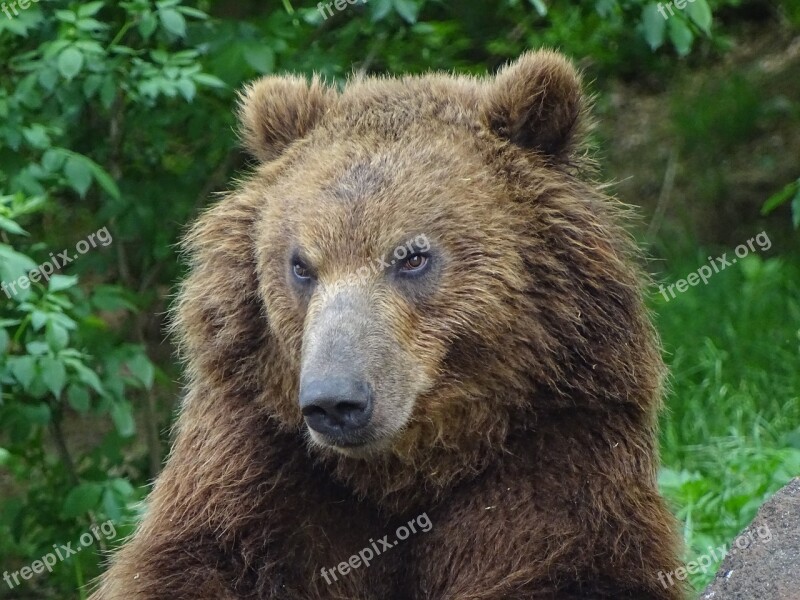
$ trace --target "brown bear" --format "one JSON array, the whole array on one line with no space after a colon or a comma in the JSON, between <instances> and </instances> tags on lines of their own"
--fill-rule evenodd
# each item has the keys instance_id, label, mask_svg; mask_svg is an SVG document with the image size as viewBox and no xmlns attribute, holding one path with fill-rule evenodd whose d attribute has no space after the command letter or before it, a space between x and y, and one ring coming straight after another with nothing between
<instances>
[{"instance_id":1,"label":"brown bear","mask_svg":"<svg viewBox=\"0 0 800 600\"><path fill-rule=\"evenodd\" d=\"M244 143L259 162L253 173L201 218L186 239L191 271L177 302L175 326L187 365L188 392L182 404L173 451L149 498L149 508L135 536L120 550L92 598L96 600L372 600L682 599L681 583L665 585L663 575L679 568L676 529L656 486L657 456L656 426L664 373L658 340L643 304L644 277L619 204L603 194L585 150L587 103L576 69L558 53L542 51L524 55L492 77L476 78L437 74L398 78L354 76L341 90L300 76L267 77L249 86L241 96L240 114Z\"/></svg>"}]
</instances>

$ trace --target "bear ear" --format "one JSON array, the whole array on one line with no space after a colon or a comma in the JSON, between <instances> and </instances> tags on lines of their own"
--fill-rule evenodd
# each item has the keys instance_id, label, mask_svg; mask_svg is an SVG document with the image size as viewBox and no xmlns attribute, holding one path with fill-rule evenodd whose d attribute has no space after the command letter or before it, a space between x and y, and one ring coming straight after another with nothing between
<instances>
[{"instance_id":1,"label":"bear ear","mask_svg":"<svg viewBox=\"0 0 800 600\"><path fill-rule=\"evenodd\" d=\"M310 83L298 76L268 76L251 83L240 92L238 113L240 125L240 135L247 150L255 157L264 162L276 159L287 149L292 142L305 136L316 126L329 105L334 92L326 86L315 76Z\"/></svg>"},{"instance_id":2,"label":"bear ear","mask_svg":"<svg viewBox=\"0 0 800 600\"><path fill-rule=\"evenodd\" d=\"M582 127L586 103L581 84L581 78L574 66L562 55L552 51L542 50L524 54L514 62L501 69L489 85L483 108L486 124L497 135L525 148L534 150L562 161L568 160L583 137Z\"/></svg>"}]
</instances>

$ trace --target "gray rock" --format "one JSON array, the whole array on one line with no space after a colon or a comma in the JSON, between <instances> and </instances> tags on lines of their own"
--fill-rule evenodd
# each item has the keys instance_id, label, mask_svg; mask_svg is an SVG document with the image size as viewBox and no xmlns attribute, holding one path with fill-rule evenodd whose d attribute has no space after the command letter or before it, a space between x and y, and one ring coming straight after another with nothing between
<instances>
[{"instance_id":1,"label":"gray rock","mask_svg":"<svg viewBox=\"0 0 800 600\"><path fill-rule=\"evenodd\" d=\"M761 507L752 523L734 540L713 581L701 595L701 600L800 600L800 478L795 478Z\"/></svg>"}]
</instances>

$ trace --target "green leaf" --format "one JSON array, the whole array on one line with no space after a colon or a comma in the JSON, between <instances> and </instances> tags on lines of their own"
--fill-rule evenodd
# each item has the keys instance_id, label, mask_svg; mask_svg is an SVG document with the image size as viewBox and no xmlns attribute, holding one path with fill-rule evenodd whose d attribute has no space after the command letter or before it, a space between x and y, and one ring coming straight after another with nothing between
<instances>
[{"instance_id":1,"label":"green leaf","mask_svg":"<svg viewBox=\"0 0 800 600\"><path fill-rule=\"evenodd\" d=\"M40 356L46 354L49 350L48 344L42 341L35 340L27 343L26 345L26 349L29 354L36 356Z\"/></svg>"},{"instance_id":2,"label":"green leaf","mask_svg":"<svg viewBox=\"0 0 800 600\"><path fill-rule=\"evenodd\" d=\"M80 71L83 65L84 59L83 55L76 47L68 47L61 52L58 59L58 68L63 77L69 80L73 79Z\"/></svg>"},{"instance_id":3,"label":"green leaf","mask_svg":"<svg viewBox=\"0 0 800 600\"><path fill-rule=\"evenodd\" d=\"M90 40L80 40L75 43L76 47L82 50L86 54L91 54L99 56L103 54L105 50L100 44L94 41Z\"/></svg>"},{"instance_id":4,"label":"green leaf","mask_svg":"<svg viewBox=\"0 0 800 600\"><path fill-rule=\"evenodd\" d=\"M146 389L150 389L153 384L155 371L152 362L143 354L138 354L133 358L125 363L126 365L133 375L144 385Z\"/></svg>"},{"instance_id":5,"label":"green leaf","mask_svg":"<svg viewBox=\"0 0 800 600\"><path fill-rule=\"evenodd\" d=\"M28 28L22 18L16 17L13 19L4 18L0 19L0 35L5 31L8 31L18 36L27 37L28 32Z\"/></svg>"},{"instance_id":6,"label":"green leaf","mask_svg":"<svg viewBox=\"0 0 800 600\"><path fill-rule=\"evenodd\" d=\"M79 413L84 413L88 411L90 407L90 396L89 391L84 387L73 383L69 385L67 392L67 399L70 406Z\"/></svg>"},{"instance_id":7,"label":"green leaf","mask_svg":"<svg viewBox=\"0 0 800 600\"><path fill-rule=\"evenodd\" d=\"M37 331L41 330L48 322L49 318L48 314L39 310L34 310L31 314L31 322L34 330Z\"/></svg>"},{"instance_id":8,"label":"green leaf","mask_svg":"<svg viewBox=\"0 0 800 600\"><path fill-rule=\"evenodd\" d=\"M13 234L20 235L29 235L27 231L26 231L21 227L14 221L3 216L0 216L0 229Z\"/></svg>"},{"instance_id":9,"label":"green leaf","mask_svg":"<svg viewBox=\"0 0 800 600\"><path fill-rule=\"evenodd\" d=\"M135 489L128 480L121 478L115 478L110 481L110 486L118 496L124 499L130 498L135 494Z\"/></svg>"},{"instance_id":10,"label":"green leaf","mask_svg":"<svg viewBox=\"0 0 800 600\"><path fill-rule=\"evenodd\" d=\"M186 22L184 16L176 10L172 8L165 8L158 11L161 22L164 28L171 33L179 37L184 37L186 33Z\"/></svg>"},{"instance_id":11,"label":"green leaf","mask_svg":"<svg viewBox=\"0 0 800 600\"><path fill-rule=\"evenodd\" d=\"M45 149L50 147L50 139L45 128L39 124L35 124L30 127L24 128L22 131L24 137L31 146L38 149Z\"/></svg>"},{"instance_id":12,"label":"green leaf","mask_svg":"<svg viewBox=\"0 0 800 600\"><path fill-rule=\"evenodd\" d=\"M80 30L89 32L107 29L109 26L95 19L87 18L82 18L76 23L76 27Z\"/></svg>"},{"instance_id":13,"label":"green leaf","mask_svg":"<svg viewBox=\"0 0 800 600\"><path fill-rule=\"evenodd\" d=\"M56 274L51 276L49 281L48 290L51 292L59 292L74 287L78 281L78 276L69 276Z\"/></svg>"},{"instance_id":14,"label":"green leaf","mask_svg":"<svg viewBox=\"0 0 800 600\"><path fill-rule=\"evenodd\" d=\"M595 9L598 15L604 18L606 18L613 14L617 6L617 0L595 0Z\"/></svg>"},{"instance_id":15,"label":"green leaf","mask_svg":"<svg viewBox=\"0 0 800 600\"><path fill-rule=\"evenodd\" d=\"M55 357L43 357L40 362L42 380L50 392L58 399L66 383L66 370L63 363Z\"/></svg>"},{"instance_id":16,"label":"green leaf","mask_svg":"<svg viewBox=\"0 0 800 600\"><path fill-rule=\"evenodd\" d=\"M694 36L690 29L682 19L678 18L671 18L669 21L669 36L678 54L682 57L687 56L691 49Z\"/></svg>"},{"instance_id":17,"label":"green leaf","mask_svg":"<svg viewBox=\"0 0 800 600\"><path fill-rule=\"evenodd\" d=\"M155 15L151 12L146 12L140 16L139 24L138 26L139 32L143 38L148 39L155 31L158 25L158 21Z\"/></svg>"},{"instance_id":18,"label":"green leaf","mask_svg":"<svg viewBox=\"0 0 800 600\"><path fill-rule=\"evenodd\" d=\"M51 148L45 152L42 158L42 166L47 170L54 173L60 171L64 164L66 156L65 156L64 152L59 149L53 149Z\"/></svg>"},{"instance_id":19,"label":"green leaf","mask_svg":"<svg viewBox=\"0 0 800 600\"><path fill-rule=\"evenodd\" d=\"M72 489L67 495L64 501L62 509L64 518L74 518L94 509L98 506L104 488L101 484L92 482L86 482L80 484Z\"/></svg>"},{"instance_id":20,"label":"green leaf","mask_svg":"<svg viewBox=\"0 0 800 600\"><path fill-rule=\"evenodd\" d=\"M87 162L83 157L76 155L72 155L67 159L64 170L64 173L70 185L81 197L85 196L92 182L92 171Z\"/></svg>"},{"instance_id":21,"label":"green leaf","mask_svg":"<svg viewBox=\"0 0 800 600\"><path fill-rule=\"evenodd\" d=\"M712 21L712 12L706 0L695 0L690 2L687 8L687 13L697 26L707 34L709 34Z\"/></svg>"},{"instance_id":22,"label":"green leaf","mask_svg":"<svg viewBox=\"0 0 800 600\"><path fill-rule=\"evenodd\" d=\"M12 374L17 381L21 384L23 388L27 390L30 386L36 374L36 359L32 356L16 356L8 358L8 364Z\"/></svg>"},{"instance_id":23,"label":"green leaf","mask_svg":"<svg viewBox=\"0 0 800 600\"><path fill-rule=\"evenodd\" d=\"M414 24L417 20L419 11L419 7L414 0L393 0L393 5L395 10L404 20L410 24Z\"/></svg>"},{"instance_id":24,"label":"green leaf","mask_svg":"<svg viewBox=\"0 0 800 600\"><path fill-rule=\"evenodd\" d=\"M47 324L46 333L46 338L51 350L57 352L65 348L69 341L69 334L66 328L51 319Z\"/></svg>"},{"instance_id":25,"label":"green leaf","mask_svg":"<svg viewBox=\"0 0 800 600\"><path fill-rule=\"evenodd\" d=\"M59 37L53 41L43 45L43 57L48 60L51 60L57 58L58 54L67 47L71 45L71 42L67 39ZM58 14L59 10L55 13Z\"/></svg>"},{"instance_id":26,"label":"green leaf","mask_svg":"<svg viewBox=\"0 0 800 600\"><path fill-rule=\"evenodd\" d=\"M104 80L100 89L100 97L102 105L105 109L110 109L113 104L116 97L119 92L119 88L118 88L114 78L109 74Z\"/></svg>"},{"instance_id":27,"label":"green leaf","mask_svg":"<svg viewBox=\"0 0 800 600\"><path fill-rule=\"evenodd\" d=\"M797 180L786 185L781 190L770 196L761 208L761 215L767 215L773 211L776 208L789 201L789 199L798 194L800 194L800 179Z\"/></svg>"},{"instance_id":28,"label":"green leaf","mask_svg":"<svg viewBox=\"0 0 800 600\"><path fill-rule=\"evenodd\" d=\"M135 422L133 416L132 407L128 401L123 400L111 403L110 414L113 422L119 434L124 437L129 437L135 433Z\"/></svg>"},{"instance_id":29,"label":"green leaf","mask_svg":"<svg viewBox=\"0 0 800 600\"><path fill-rule=\"evenodd\" d=\"M84 197L90 186L92 178L99 184L101 188L113 198L118 200L121 196L120 191L116 183L109 173L98 164L86 156L74 152L66 151L70 153L65 168L65 174L72 187Z\"/></svg>"},{"instance_id":30,"label":"green leaf","mask_svg":"<svg viewBox=\"0 0 800 600\"><path fill-rule=\"evenodd\" d=\"M105 391L101 382L96 373L80 361L75 359L66 359L65 363L72 367L78 376L79 380L89 386L101 395L105 395Z\"/></svg>"},{"instance_id":31,"label":"green leaf","mask_svg":"<svg viewBox=\"0 0 800 600\"><path fill-rule=\"evenodd\" d=\"M243 55L247 63L256 71L262 74L271 73L274 69L274 53L271 47L263 44L249 44L244 48Z\"/></svg>"},{"instance_id":32,"label":"green leaf","mask_svg":"<svg viewBox=\"0 0 800 600\"><path fill-rule=\"evenodd\" d=\"M22 299L26 298L30 293L30 289L22 289L18 284L17 280L22 276L26 276L32 270L37 268L37 264L29 257L24 254L17 252L12 248L5 244L0 244L0 281L7 284L1 289L5 294L10 297L16 296Z\"/></svg>"},{"instance_id":33,"label":"green leaf","mask_svg":"<svg viewBox=\"0 0 800 600\"><path fill-rule=\"evenodd\" d=\"M63 22L68 23L74 24L77 20L77 16L75 12L68 10L56 10L54 13L57 19Z\"/></svg>"},{"instance_id":34,"label":"green leaf","mask_svg":"<svg viewBox=\"0 0 800 600\"><path fill-rule=\"evenodd\" d=\"M48 301L66 310L70 310L74 307L72 303L69 299L64 296L56 295L48 295Z\"/></svg>"},{"instance_id":35,"label":"green leaf","mask_svg":"<svg viewBox=\"0 0 800 600\"><path fill-rule=\"evenodd\" d=\"M59 82L59 72L54 68L45 68L40 71L38 79L43 88L49 91L53 91Z\"/></svg>"},{"instance_id":36,"label":"green leaf","mask_svg":"<svg viewBox=\"0 0 800 600\"><path fill-rule=\"evenodd\" d=\"M77 323L71 318L63 314L59 313L51 313L49 317L52 321L63 327L68 330L77 330ZM48 300L55 300L52 297Z\"/></svg>"},{"instance_id":37,"label":"green leaf","mask_svg":"<svg viewBox=\"0 0 800 600\"><path fill-rule=\"evenodd\" d=\"M371 19L374 23L383 20L388 15L391 10L393 5L392 0L370 0L369 3L372 12Z\"/></svg>"},{"instance_id":38,"label":"green leaf","mask_svg":"<svg viewBox=\"0 0 800 600\"><path fill-rule=\"evenodd\" d=\"M641 20L644 38L652 50L654 51L663 45L665 37L666 27L666 20L659 11L657 3L651 3L643 8Z\"/></svg>"},{"instance_id":39,"label":"green leaf","mask_svg":"<svg viewBox=\"0 0 800 600\"><path fill-rule=\"evenodd\" d=\"M185 78L178 80L175 84L181 94L188 102L192 101L195 95L196 91L196 87L194 83L190 80Z\"/></svg>"},{"instance_id":40,"label":"green leaf","mask_svg":"<svg viewBox=\"0 0 800 600\"><path fill-rule=\"evenodd\" d=\"M86 159L93 176L102 189L114 199L119 200L121 197L120 191L116 183L108 172L103 169L100 165L89 159Z\"/></svg>"},{"instance_id":41,"label":"green leaf","mask_svg":"<svg viewBox=\"0 0 800 600\"><path fill-rule=\"evenodd\" d=\"M110 487L107 487L103 493L102 504L105 514L113 521L119 521L122 516L122 507L120 502L116 495Z\"/></svg>"},{"instance_id":42,"label":"green leaf","mask_svg":"<svg viewBox=\"0 0 800 600\"><path fill-rule=\"evenodd\" d=\"M176 8L183 14L200 20L208 20L208 14L200 10L191 7L185 6L180 6Z\"/></svg>"},{"instance_id":43,"label":"green leaf","mask_svg":"<svg viewBox=\"0 0 800 600\"><path fill-rule=\"evenodd\" d=\"M222 88L227 88L227 85L220 79L212 75L204 73L197 73L192 76L193 80L197 83L207 87Z\"/></svg>"},{"instance_id":44,"label":"green leaf","mask_svg":"<svg viewBox=\"0 0 800 600\"><path fill-rule=\"evenodd\" d=\"M169 60L169 56L167 52L161 49L156 49L151 52L151 56L154 62L161 64L166 64Z\"/></svg>"},{"instance_id":45,"label":"green leaf","mask_svg":"<svg viewBox=\"0 0 800 600\"><path fill-rule=\"evenodd\" d=\"M546 4L541 0L529 0L530 4L534 7L538 14L543 17L547 15L548 10Z\"/></svg>"},{"instance_id":46,"label":"green leaf","mask_svg":"<svg viewBox=\"0 0 800 600\"><path fill-rule=\"evenodd\" d=\"M95 15L103 7L104 3L101 1L94 1L79 5L77 12L78 16L83 17L90 17Z\"/></svg>"}]
</instances>

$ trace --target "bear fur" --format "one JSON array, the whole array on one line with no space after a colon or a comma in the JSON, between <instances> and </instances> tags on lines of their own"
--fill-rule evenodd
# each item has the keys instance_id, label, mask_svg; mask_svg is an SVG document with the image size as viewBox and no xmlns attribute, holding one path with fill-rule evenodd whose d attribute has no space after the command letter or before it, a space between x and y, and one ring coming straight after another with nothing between
<instances>
[{"instance_id":1,"label":"bear fur","mask_svg":"<svg viewBox=\"0 0 800 600\"><path fill-rule=\"evenodd\" d=\"M435 74L402 78L354 77L339 91L315 78L266 77L244 89L239 114L244 144L259 162L253 173L201 217L185 240L191 270L177 301L174 325L186 364L188 391L181 408L173 450L150 495L146 516L100 581L92 600L364 600L683 599L680 586L663 587L657 576L680 567L675 523L657 489L657 419L665 373L658 340L643 303L644 278L634 243L624 229L626 210L602 192L585 151L587 103L576 68L556 52L527 53L489 78ZM347 355L346 368L363 369L374 382L375 444L363 450L335 447L310 434L297 400L309 343L323 345L352 325L366 328L364 347ZM394 268L358 270L415 235L430 241L430 271L415 279L397 275ZM328 584L322 574L423 513L432 525ZM337 327L308 341L334 295L350 310ZM302 247L316 274L302 289L292 275L292 252ZM320 347L320 360L340 360Z\"/></svg>"}]
</instances>

